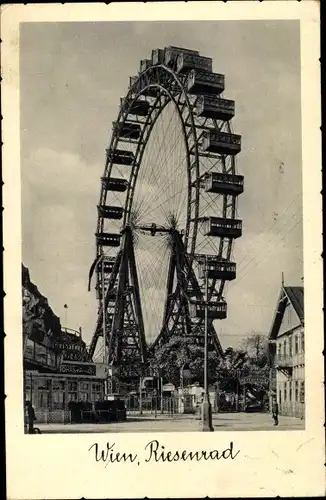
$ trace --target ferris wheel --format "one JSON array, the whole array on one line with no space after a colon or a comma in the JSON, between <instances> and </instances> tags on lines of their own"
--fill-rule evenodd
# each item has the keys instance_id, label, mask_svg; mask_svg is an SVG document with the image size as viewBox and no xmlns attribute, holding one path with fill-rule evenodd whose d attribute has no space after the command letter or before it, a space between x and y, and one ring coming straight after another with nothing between
<instances>
[{"instance_id":1,"label":"ferris wheel","mask_svg":"<svg viewBox=\"0 0 326 500\"><path fill-rule=\"evenodd\" d=\"M227 282L236 278L236 265L232 260L233 242L242 234L242 223L237 214L237 198L243 191L243 177L237 173L235 159L241 148L241 137L233 133L231 122L235 112L235 102L222 97L225 85L225 77L213 71L211 58L201 56L198 51L169 46L163 49L153 49L150 59L141 60L138 74L130 78L126 95L121 100L117 120L113 123L110 144L106 151L106 163L102 178L96 230L96 258L89 274L95 273L97 297L99 302L98 318L89 353L93 358L100 338L104 339L107 363L130 366L136 360L146 363L148 354L175 335L185 336L192 343L202 343L205 306L205 277L208 302L209 341L220 353L221 347L214 325L215 320L227 318L227 304L224 297Z\"/></svg>"}]
</instances>

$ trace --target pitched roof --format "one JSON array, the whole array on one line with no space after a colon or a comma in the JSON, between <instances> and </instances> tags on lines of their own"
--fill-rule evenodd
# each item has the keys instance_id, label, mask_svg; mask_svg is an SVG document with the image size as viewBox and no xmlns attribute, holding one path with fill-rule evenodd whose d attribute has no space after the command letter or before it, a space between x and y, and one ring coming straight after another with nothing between
<instances>
[{"instance_id":1,"label":"pitched roof","mask_svg":"<svg viewBox=\"0 0 326 500\"><path fill-rule=\"evenodd\" d=\"M284 287L285 292L288 297L298 316L301 322L303 322L304 318L304 288L301 286L288 286Z\"/></svg>"},{"instance_id":2,"label":"pitched roof","mask_svg":"<svg viewBox=\"0 0 326 500\"><path fill-rule=\"evenodd\" d=\"M282 286L280 294L278 300L276 309L269 336L269 340L275 340L278 334L283 318L287 302L286 298L292 305L296 312L301 323L303 324L304 320L304 288L300 286Z\"/></svg>"}]
</instances>

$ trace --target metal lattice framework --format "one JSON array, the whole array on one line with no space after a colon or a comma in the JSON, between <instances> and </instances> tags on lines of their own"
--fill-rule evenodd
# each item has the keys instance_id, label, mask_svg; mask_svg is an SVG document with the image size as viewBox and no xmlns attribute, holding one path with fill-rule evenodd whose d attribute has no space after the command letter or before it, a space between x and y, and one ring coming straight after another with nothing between
<instances>
[{"instance_id":1,"label":"metal lattice framework","mask_svg":"<svg viewBox=\"0 0 326 500\"><path fill-rule=\"evenodd\" d=\"M96 273L96 286L99 303L98 321L90 347L90 355L94 358L98 340L105 333L108 363L128 367L131 373L136 362L146 363L150 344L151 352L175 334L189 337L189 342L202 343L204 316L204 265L208 270L210 341L218 352L222 351L213 322L226 317L227 305L223 297L226 282L236 277L236 266L232 259L233 242L242 233L242 224L237 215L237 196L243 192L243 177L236 173L235 156L241 151L241 137L233 133L231 123L235 110L234 101L223 98L224 76L213 72L211 58L203 57L196 51L174 47L153 50L151 59L141 60L139 75L131 77L126 96L122 98L117 119L113 124L111 141L106 153L106 163L101 185L96 236L96 259L90 271Z\"/></svg>"}]
</instances>

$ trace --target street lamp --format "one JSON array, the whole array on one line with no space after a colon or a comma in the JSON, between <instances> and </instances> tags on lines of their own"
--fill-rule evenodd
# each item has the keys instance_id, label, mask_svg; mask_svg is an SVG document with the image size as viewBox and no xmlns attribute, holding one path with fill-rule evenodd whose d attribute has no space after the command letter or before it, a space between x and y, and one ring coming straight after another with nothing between
<instances>
[{"instance_id":1,"label":"street lamp","mask_svg":"<svg viewBox=\"0 0 326 500\"><path fill-rule=\"evenodd\" d=\"M208 389L208 266L207 255L205 261L205 332L204 355L204 396L202 406L202 418L203 432L213 432L214 430L212 423L212 407L211 407Z\"/></svg>"}]
</instances>

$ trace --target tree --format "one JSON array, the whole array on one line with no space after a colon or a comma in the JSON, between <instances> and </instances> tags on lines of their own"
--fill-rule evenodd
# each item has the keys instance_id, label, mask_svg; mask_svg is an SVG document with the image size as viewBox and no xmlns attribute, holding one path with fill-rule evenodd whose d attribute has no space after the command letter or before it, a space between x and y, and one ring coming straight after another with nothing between
<instances>
[{"instance_id":1,"label":"tree","mask_svg":"<svg viewBox=\"0 0 326 500\"><path fill-rule=\"evenodd\" d=\"M246 351L248 357L252 362L254 364L261 368L266 366L268 359L268 341L266 336L262 334L253 332L242 342L243 349Z\"/></svg>"},{"instance_id":2,"label":"tree","mask_svg":"<svg viewBox=\"0 0 326 500\"><path fill-rule=\"evenodd\" d=\"M204 357L204 347L195 345L189 342L189 339L179 336L173 336L168 342L164 344L156 351L151 363L152 368L162 373L165 380L172 383L177 387L181 384L181 371L187 368L190 372L190 377L189 382L198 382L203 385ZM215 352L209 352L208 359L208 383L214 383L217 379L218 356Z\"/></svg>"}]
</instances>

